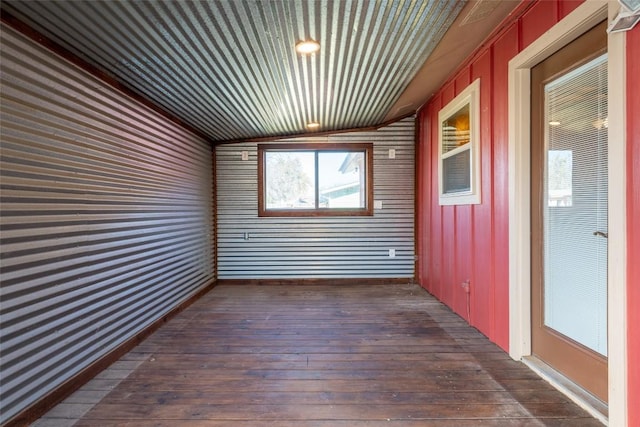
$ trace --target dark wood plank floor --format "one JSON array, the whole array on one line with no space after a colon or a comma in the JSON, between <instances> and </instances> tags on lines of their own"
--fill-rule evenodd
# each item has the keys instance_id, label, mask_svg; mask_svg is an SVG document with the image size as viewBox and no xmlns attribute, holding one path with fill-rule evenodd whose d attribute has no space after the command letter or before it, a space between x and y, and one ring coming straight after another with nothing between
<instances>
[{"instance_id":1,"label":"dark wood plank floor","mask_svg":"<svg viewBox=\"0 0 640 427\"><path fill-rule=\"evenodd\" d=\"M119 361L121 369L113 368L74 397L81 402L85 393L103 393L97 403L75 422L77 426L268 426L289 427L319 426L328 427L391 426L602 426L522 364L515 361L416 285L336 286L239 286L218 286ZM55 412L42 419L42 425L55 425Z\"/></svg>"}]
</instances>

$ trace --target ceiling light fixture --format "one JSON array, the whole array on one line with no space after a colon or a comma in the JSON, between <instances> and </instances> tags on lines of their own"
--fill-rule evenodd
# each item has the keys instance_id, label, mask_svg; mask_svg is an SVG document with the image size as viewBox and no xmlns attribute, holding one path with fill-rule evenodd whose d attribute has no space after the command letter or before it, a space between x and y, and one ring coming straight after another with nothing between
<instances>
[{"instance_id":1,"label":"ceiling light fixture","mask_svg":"<svg viewBox=\"0 0 640 427\"><path fill-rule=\"evenodd\" d=\"M320 45L317 41L311 40L305 40L307 41L302 41L296 44L295 48L297 52L304 55L308 54L312 54L320 50Z\"/></svg>"},{"instance_id":2,"label":"ceiling light fixture","mask_svg":"<svg viewBox=\"0 0 640 427\"><path fill-rule=\"evenodd\" d=\"M640 0L618 0L626 9L632 12L640 12Z\"/></svg>"},{"instance_id":3,"label":"ceiling light fixture","mask_svg":"<svg viewBox=\"0 0 640 427\"><path fill-rule=\"evenodd\" d=\"M559 126L561 123L558 121L550 121L549 124L551 126Z\"/></svg>"},{"instance_id":4,"label":"ceiling light fixture","mask_svg":"<svg viewBox=\"0 0 640 427\"><path fill-rule=\"evenodd\" d=\"M307 123L307 128L310 130L315 130L319 128L320 126L321 125L317 122L309 122L311 123Z\"/></svg>"},{"instance_id":5,"label":"ceiling light fixture","mask_svg":"<svg viewBox=\"0 0 640 427\"><path fill-rule=\"evenodd\" d=\"M593 127L599 130L603 128L608 128L608 117L603 118L605 119L598 119L596 120L592 123Z\"/></svg>"},{"instance_id":6,"label":"ceiling light fixture","mask_svg":"<svg viewBox=\"0 0 640 427\"><path fill-rule=\"evenodd\" d=\"M607 30L608 34L613 33L627 31L632 29L640 20L640 0L617 0L621 5L620 11L618 13L608 26Z\"/></svg>"}]
</instances>

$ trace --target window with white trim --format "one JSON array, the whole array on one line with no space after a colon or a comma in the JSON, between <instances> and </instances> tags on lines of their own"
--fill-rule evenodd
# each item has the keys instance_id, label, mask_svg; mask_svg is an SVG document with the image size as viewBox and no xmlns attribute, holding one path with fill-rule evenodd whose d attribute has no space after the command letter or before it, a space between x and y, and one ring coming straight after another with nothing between
<instances>
[{"instance_id":1,"label":"window with white trim","mask_svg":"<svg viewBox=\"0 0 640 427\"><path fill-rule=\"evenodd\" d=\"M478 78L442 109L439 114L439 205L479 204L481 200L480 188L479 118L479 95L480 81Z\"/></svg>"}]
</instances>

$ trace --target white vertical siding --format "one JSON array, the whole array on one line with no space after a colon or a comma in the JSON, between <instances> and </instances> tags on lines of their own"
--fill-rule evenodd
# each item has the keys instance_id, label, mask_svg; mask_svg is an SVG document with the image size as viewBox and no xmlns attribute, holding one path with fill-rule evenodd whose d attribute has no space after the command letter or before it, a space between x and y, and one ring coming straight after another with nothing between
<instances>
[{"instance_id":1,"label":"white vertical siding","mask_svg":"<svg viewBox=\"0 0 640 427\"><path fill-rule=\"evenodd\" d=\"M216 147L217 198L218 274L219 279L349 278L414 278L414 118L408 118L376 131L351 132L324 137L290 139L283 142L317 143L374 143L374 199L382 202L382 209L375 209L373 217L258 217L257 160L257 143L247 143ZM396 158L391 160L387 154L391 148L396 149ZM249 151L249 160L242 161L241 151ZM396 258L389 258L389 249L396 249ZM249 240L244 239L244 233L249 233Z\"/></svg>"},{"instance_id":2,"label":"white vertical siding","mask_svg":"<svg viewBox=\"0 0 640 427\"><path fill-rule=\"evenodd\" d=\"M1 246L1 414L0 425L156 320L203 287L213 278L212 225L212 165L210 145L8 28L2 27L2 43Z\"/></svg>"}]
</instances>

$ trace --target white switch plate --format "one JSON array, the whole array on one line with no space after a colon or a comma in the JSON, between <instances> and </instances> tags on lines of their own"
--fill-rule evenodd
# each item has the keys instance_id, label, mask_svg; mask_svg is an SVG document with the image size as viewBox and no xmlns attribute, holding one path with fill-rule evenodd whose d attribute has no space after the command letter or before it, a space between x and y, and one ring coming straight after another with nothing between
<instances>
[{"instance_id":1,"label":"white switch plate","mask_svg":"<svg viewBox=\"0 0 640 427\"><path fill-rule=\"evenodd\" d=\"M391 258L395 258L396 254L396 250L394 249L389 249L389 257Z\"/></svg>"},{"instance_id":2,"label":"white switch plate","mask_svg":"<svg viewBox=\"0 0 640 427\"><path fill-rule=\"evenodd\" d=\"M382 209L383 205L381 200L375 200L374 203L374 209Z\"/></svg>"},{"instance_id":3,"label":"white switch plate","mask_svg":"<svg viewBox=\"0 0 640 427\"><path fill-rule=\"evenodd\" d=\"M245 161L249 159L249 152L247 151L243 151L241 152L242 160Z\"/></svg>"},{"instance_id":4,"label":"white switch plate","mask_svg":"<svg viewBox=\"0 0 640 427\"><path fill-rule=\"evenodd\" d=\"M389 149L388 155L389 159L395 159L396 155L396 150L394 149Z\"/></svg>"}]
</instances>

